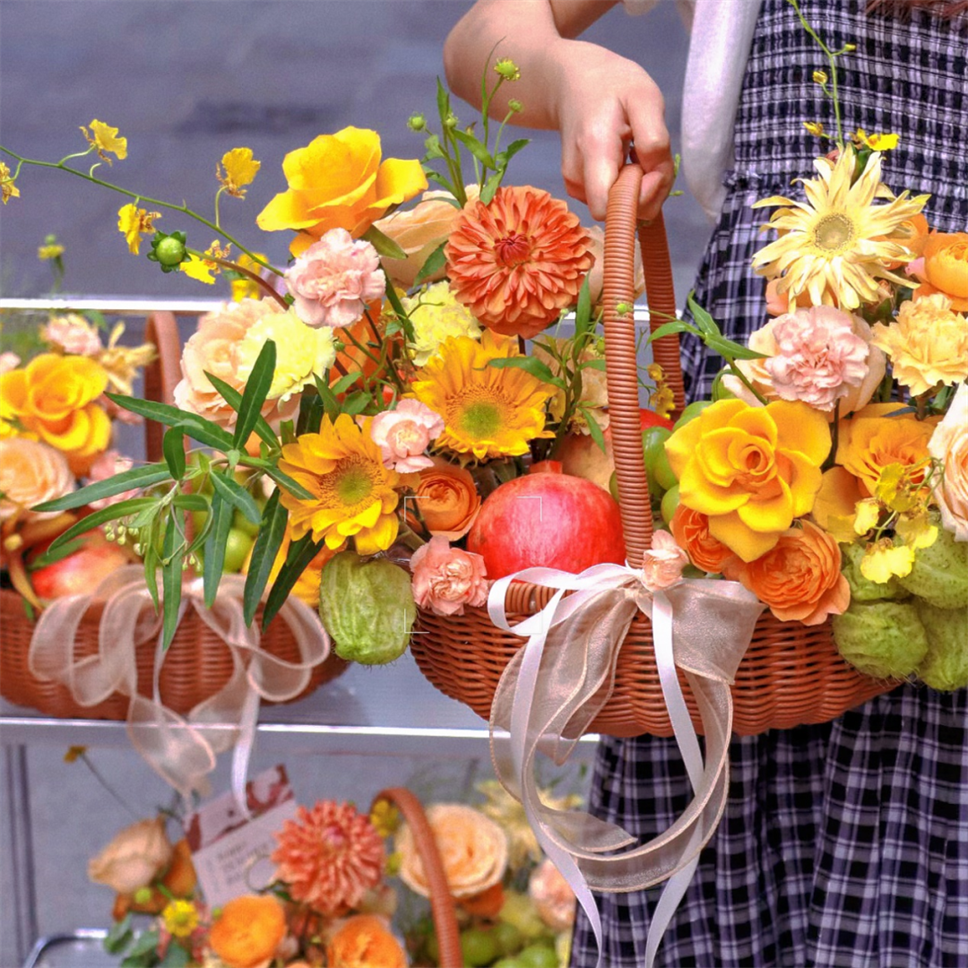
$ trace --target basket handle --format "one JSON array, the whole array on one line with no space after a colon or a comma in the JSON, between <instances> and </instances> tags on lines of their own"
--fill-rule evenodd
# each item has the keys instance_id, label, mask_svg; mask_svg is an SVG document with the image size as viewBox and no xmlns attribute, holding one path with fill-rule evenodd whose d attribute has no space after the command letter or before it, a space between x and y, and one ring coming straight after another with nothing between
<instances>
[{"instance_id":1,"label":"basket handle","mask_svg":"<svg viewBox=\"0 0 968 968\"><path fill-rule=\"evenodd\" d=\"M459 940L459 932L454 902L450 892L437 844L420 800L408 789L400 787L382 789L374 798L373 805L382 800L388 800L401 811L412 833L421 858L430 889L431 908L440 954L440 968L462 968L464 963Z\"/></svg>"},{"instance_id":2,"label":"basket handle","mask_svg":"<svg viewBox=\"0 0 968 968\"><path fill-rule=\"evenodd\" d=\"M633 312L618 313L617 306L631 307L634 300L634 254L638 194L643 174L638 164L625 165L610 191L606 216L603 277L604 324L608 402L615 468L628 561L632 567L640 566L644 552L650 547L654 524L642 449L635 324ZM652 332L677 316L670 257L662 212L652 222L638 226ZM674 413L681 411L685 404L678 335L665 336L653 343L654 360L661 365L674 396Z\"/></svg>"},{"instance_id":3,"label":"basket handle","mask_svg":"<svg viewBox=\"0 0 968 968\"><path fill-rule=\"evenodd\" d=\"M144 399L172 404L174 387L181 378L180 367L181 350L179 333L174 315L169 312L154 312L148 316L145 326L145 341L154 345L156 350L155 359L144 369ZM146 420L144 425L146 456L148 462L157 462L163 459L162 441L166 428L154 421Z\"/></svg>"}]
</instances>

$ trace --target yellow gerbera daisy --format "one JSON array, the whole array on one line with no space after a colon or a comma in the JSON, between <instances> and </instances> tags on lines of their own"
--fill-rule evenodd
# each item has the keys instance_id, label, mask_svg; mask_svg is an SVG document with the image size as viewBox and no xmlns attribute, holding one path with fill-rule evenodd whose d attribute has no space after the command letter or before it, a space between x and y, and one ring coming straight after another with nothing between
<instances>
[{"instance_id":1,"label":"yellow gerbera daisy","mask_svg":"<svg viewBox=\"0 0 968 968\"><path fill-rule=\"evenodd\" d=\"M757 273L771 279L779 279L778 292L788 294L791 311L806 300L813 305L834 304L847 311L879 298L878 279L908 286L909 280L891 270L910 261L913 254L902 244L911 236L911 227L905 224L921 211L929 196L921 195L909 199L907 191L896 197L881 182L881 154L872 154L864 170L852 185L855 163L855 150L847 145L835 162L823 156L814 161L820 178L801 180L806 194L806 202L775 195L758 202L753 207L782 206L764 227L776 229L780 236L754 256L752 264ZM886 204L874 205L874 199L886 200Z\"/></svg>"},{"instance_id":2,"label":"yellow gerbera daisy","mask_svg":"<svg viewBox=\"0 0 968 968\"><path fill-rule=\"evenodd\" d=\"M373 442L370 432L371 419L364 420L362 429L348 414L340 414L334 421L325 416L318 434L303 434L293 443L283 447L279 468L315 496L311 499L299 498L282 489L281 502L290 512L289 524L293 538L297 540L311 531L316 542L324 538L327 548L338 549L350 536L354 539L357 552L362 555L370 555L389 548L397 537L399 522L395 513L399 496L394 489L403 483L401 475L384 467L379 447Z\"/></svg>"},{"instance_id":3,"label":"yellow gerbera daisy","mask_svg":"<svg viewBox=\"0 0 968 968\"><path fill-rule=\"evenodd\" d=\"M488 365L491 360L520 356L516 338L497 335L487 330L479 341L467 336L452 337L442 343L436 355L415 375L411 395L445 418L445 430L436 439L436 445L459 455L471 455L479 460L526 454L531 439L553 436L545 427L545 405L557 390L518 367L499 368Z\"/></svg>"}]
</instances>

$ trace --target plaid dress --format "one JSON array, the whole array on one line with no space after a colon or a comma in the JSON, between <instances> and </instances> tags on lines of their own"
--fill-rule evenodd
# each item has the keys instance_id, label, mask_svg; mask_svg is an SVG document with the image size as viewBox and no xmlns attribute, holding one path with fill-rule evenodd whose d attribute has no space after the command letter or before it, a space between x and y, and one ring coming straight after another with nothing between
<instances>
[{"instance_id":1,"label":"plaid dress","mask_svg":"<svg viewBox=\"0 0 968 968\"><path fill-rule=\"evenodd\" d=\"M725 814L659 950L656 965L671 968L959 968L968 967L968 689L946 694L907 684L828 723L734 739L731 748L731 788ZM840 85L846 131L897 132L901 146L884 156L884 180L891 188L933 195L924 211L932 227L945 231L968 230L968 61L968 14L945 22L917 9L906 19L864 14L864 0L800 0L803 13L833 50L852 42L858 49L841 60ZM827 60L800 25L788 0L763 0L736 121L736 168L727 175L728 196L699 272L695 296L733 337L744 336L764 323L763 280L749 271L750 257L770 238L757 231L769 212L753 211L751 203L774 194L790 195L792 178L810 175L819 142L801 126L808 119L835 131L832 107L810 78ZM592 811L621 824L644 841L666 829L688 804L691 789L674 740L647 737L601 741L592 788ZM603 963L611 968L642 966L651 912L662 890L598 896L604 931ZM684 340L683 357L692 396L706 395L721 361ZM571 964L585 968L596 963L594 938L580 910Z\"/></svg>"}]
</instances>

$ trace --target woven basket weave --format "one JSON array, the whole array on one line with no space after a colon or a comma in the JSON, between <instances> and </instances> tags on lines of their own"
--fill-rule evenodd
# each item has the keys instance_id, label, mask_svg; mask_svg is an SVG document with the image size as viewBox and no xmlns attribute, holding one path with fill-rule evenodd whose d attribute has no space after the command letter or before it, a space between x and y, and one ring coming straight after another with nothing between
<instances>
[{"instance_id":1,"label":"woven basket weave","mask_svg":"<svg viewBox=\"0 0 968 968\"><path fill-rule=\"evenodd\" d=\"M825 722L896 686L896 682L870 679L842 660L833 641L829 621L817 626L782 622L766 611L758 622L750 646L738 670L733 691L735 732L750 736L770 729ZM632 303L636 208L641 169L631 164L623 170L610 195L606 224L603 296L610 424L628 562L638 564L651 543L653 521L642 452L634 322L631 314L619 315L614 307ZM493 627L484 608L465 608L465 615L441 617L421 608L410 650L423 674L438 689L488 719L496 686L507 663L526 640ZM619 653L614 691L606 707L593 722L590 731L614 736L673 735L655 664L650 621L641 613L636 616ZM653 222L638 229L652 330L675 317L676 308L666 234L661 215ZM505 603L512 625L537 612L551 599L553 591L519 581L510 587ZM653 342L653 353L674 391L676 411L685 405L678 337L670 335ZM702 728L688 682L679 676L697 731Z\"/></svg>"},{"instance_id":2,"label":"woven basket weave","mask_svg":"<svg viewBox=\"0 0 968 968\"><path fill-rule=\"evenodd\" d=\"M65 685L35 677L28 668L28 655L35 624L26 613L23 600L17 592L7 589L0 590L0 695L14 704L30 707L55 718L71 718L125 720L130 698L117 692L95 706L80 706ZM234 667L230 649L202 620L192 608L187 610L177 630L160 672L161 699L167 707L182 716L228 683ZM169 313L154 313L146 323L146 340L157 346L157 359L144 372L144 398L171 402L173 388L179 377L179 338L174 316ZM260 638L262 649L291 663L301 661L293 633L282 620L274 620ZM76 659L98 653L98 629L103 606L93 605L83 618L73 645ZM150 697L156 644L154 638L137 646L136 664L139 693ZM348 664L333 653L311 671L309 686L295 700L303 697L343 672ZM145 421L146 450L149 460L160 460L163 426Z\"/></svg>"}]
</instances>

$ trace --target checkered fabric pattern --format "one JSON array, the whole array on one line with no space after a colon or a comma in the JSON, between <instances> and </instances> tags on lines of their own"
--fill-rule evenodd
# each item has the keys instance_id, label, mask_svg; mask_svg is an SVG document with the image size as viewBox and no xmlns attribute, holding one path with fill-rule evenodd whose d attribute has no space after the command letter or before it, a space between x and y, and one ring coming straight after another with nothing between
<instances>
[{"instance_id":1,"label":"checkered fabric pattern","mask_svg":"<svg viewBox=\"0 0 968 968\"><path fill-rule=\"evenodd\" d=\"M829 723L735 739L731 747L731 787L726 814L664 939L656 963L663 968L968 968L968 689L947 695L908 684ZM862 12L866 0L800 0L803 12L832 48L855 42L859 50L843 59L842 95L847 129L899 133L902 145L884 158L887 185L933 194L925 211L932 226L943 231L968 230L968 163L964 139L968 114L968 15L947 22L915 9L906 20ZM749 272L750 257L768 239L758 231L766 213L750 207L759 198L792 192L791 179L809 174L817 143L800 122L815 119L834 131L833 112L810 78L826 59L803 31L788 0L763 0L736 125L736 165L727 178L728 196L696 281L696 298L735 339L763 325L763 280ZM593 784L592 811L621 824L645 841L668 827L689 802L689 784L674 741L646 736L635 740L602 740ZM640 968L650 916L662 888L643 892L598 896L605 936L603 962L609 968ZM683 355L692 397L707 394L720 362L688 342ZM580 911L571 960L576 968L596 965L594 937Z\"/></svg>"}]
</instances>

